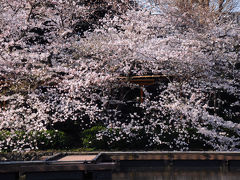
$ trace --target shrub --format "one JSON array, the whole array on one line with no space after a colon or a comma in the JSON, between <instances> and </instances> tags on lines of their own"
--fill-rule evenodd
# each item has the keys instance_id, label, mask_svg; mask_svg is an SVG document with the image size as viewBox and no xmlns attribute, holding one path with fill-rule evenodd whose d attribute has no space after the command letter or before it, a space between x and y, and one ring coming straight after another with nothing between
<instances>
[{"instance_id":1,"label":"shrub","mask_svg":"<svg viewBox=\"0 0 240 180\"><path fill-rule=\"evenodd\" d=\"M84 130L82 133L82 139L83 147L88 148L93 148L94 150L97 149L105 149L107 148L107 144L105 139L98 139L97 134L102 131L105 130L105 127L101 126L95 126L89 129Z\"/></svg>"},{"instance_id":2,"label":"shrub","mask_svg":"<svg viewBox=\"0 0 240 180\"><path fill-rule=\"evenodd\" d=\"M51 130L35 131L27 132L23 131L19 131L11 132L6 130L2 130L1 132L0 130L0 143L1 141L0 151L16 151L17 149L24 150L29 150L38 149L42 150L51 149L66 149L72 147L73 143L72 138L65 133L61 131Z\"/></svg>"},{"instance_id":3,"label":"shrub","mask_svg":"<svg viewBox=\"0 0 240 180\"><path fill-rule=\"evenodd\" d=\"M37 142L38 145L37 145L39 149L43 150L50 149L67 149L72 147L73 145L73 141L72 137L68 136L65 132L61 131L51 130L46 130L48 131L43 131L37 132L36 136Z\"/></svg>"}]
</instances>

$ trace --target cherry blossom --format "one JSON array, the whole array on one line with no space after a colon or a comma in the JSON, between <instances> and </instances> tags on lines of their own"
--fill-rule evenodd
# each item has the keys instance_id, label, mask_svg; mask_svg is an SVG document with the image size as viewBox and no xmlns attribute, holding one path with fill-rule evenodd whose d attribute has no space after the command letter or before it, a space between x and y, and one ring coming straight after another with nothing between
<instances>
[{"instance_id":1,"label":"cherry blossom","mask_svg":"<svg viewBox=\"0 0 240 180\"><path fill-rule=\"evenodd\" d=\"M129 2L123 1L120 5L122 9L114 13L110 10L104 13L103 17L97 19L91 16L95 12L92 7L77 0L54 1L28 0L19 2L13 1L2 1L0 9L0 81L0 101L2 107L0 113L0 132L8 138L0 138L0 150L13 150L20 151L34 149L39 149L36 140L37 132L49 129L57 129L67 122L73 122L79 132L97 125L105 126L104 130L95 135L99 141L105 140L110 147L115 147L123 143L130 146L135 143L139 143L142 149L179 150L211 149L216 150L239 150L240 146L240 106L240 71L239 67L240 59L240 30L239 21L230 14L213 15L205 11L206 21L202 21L202 16L197 16L200 10L196 9L195 14L184 13L175 6L165 5L159 6L161 13L152 14L148 9L140 8L134 3L126 7ZM167 81L159 81L153 85L141 86L130 82L131 77L142 75L163 75ZM140 96L136 93L132 98L128 98L128 93L137 92L140 88L144 92L143 102L139 101ZM26 135L22 140L16 138L18 132L24 131ZM110 1L105 3L114 10L115 4Z\"/></svg>"}]
</instances>

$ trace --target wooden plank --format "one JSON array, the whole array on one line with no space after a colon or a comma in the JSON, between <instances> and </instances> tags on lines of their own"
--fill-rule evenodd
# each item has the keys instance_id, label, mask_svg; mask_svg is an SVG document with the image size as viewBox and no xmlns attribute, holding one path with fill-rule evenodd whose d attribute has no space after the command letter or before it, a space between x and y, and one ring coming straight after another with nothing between
<instances>
[{"instance_id":1,"label":"wooden plank","mask_svg":"<svg viewBox=\"0 0 240 180\"><path fill-rule=\"evenodd\" d=\"M169 79L173 77L169 76L161 75L151 75L147 76L147 75L145 76L139 76L123 77L119 77L120 80L136 84L139 84L141 86L148 85L152 85L156 83L157 82L169 82Z\"/></svg>"},{"instance_id":2,"label":"wooden plank","mask_svg":"<svg viewBox=\"0 0 240 180\"><path fill-rule=\"evenodd\" d=\"M193 153L195 152L188 153L190 152L184 153L186 152L178 153L171 152L163 153L165 152L159 153L142 153L138 152L140 153L107 153L106 155L113 160L121 161L122 160L226 160L240 160L240 153Z\"/></svg>"},{"instance_id":3,"label":"wooden plank","mask_svg":"<svg viewBox=\"0 0 240 180\"><path fill-rule=\"evenodd\" d=\"M151 78L168 78L173 76L161 75L140 75L138 76L132 76L128 77L124 76L119 77L119 79L136 79Z\"/></svg>"},{"instance_id":4,"label":"wooden plank","mask_svg":"<svg viewBox=\"0 0 240 180\"><path fill-rule=\"evenodd\" d=\"M68 155L66 156L61 158L56 161L90 161L94 160L97 155Z\"/></svg>"},{"instance_id":5,"label":"wooden plank","mask_svg":"<svg viewBox=\"0 0 240 180\"><path fill-rule=\"evenodd\" d=\"M44 163L40 164L26 164L18 165L14 164L10 165L1 165L0 168L0 173L19 172L23 173L30 172L46 172L65 171L87 171L89 170L94 171L111 170L115 169L117 165L113 162L108 162L110 163L96 163L98 164L90 163L64 163L48 164Z\"/></svg>"}]
</instances>

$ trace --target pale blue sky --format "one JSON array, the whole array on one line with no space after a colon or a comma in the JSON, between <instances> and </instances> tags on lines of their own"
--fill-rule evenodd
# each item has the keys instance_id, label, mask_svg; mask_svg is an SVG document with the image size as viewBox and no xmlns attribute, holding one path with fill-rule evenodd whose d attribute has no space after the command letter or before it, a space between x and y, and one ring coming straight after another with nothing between
<instances>
[{"instance_id":1,"label":"pale blue sky","mask_svg":"<svg viewBox=\"0 0 240 180\"><path fill-rule=\"evenodd\" d=\"M139 3L147 7L153 8L155 7L152 7L150 2L153 2L153 0L138 0L136 1L141 2ZM240 12L240 0L234 0L236 4L237 7L232 11L236 12L236 11ZM218 2L216 0L214 1ZM215 0L211 0L213 1Z\"/></svg>"},{"instance_id":2,"label":"pale blue sky","mask_svg":"<svg viewBox=\"0 0 240 180\"><path fill-rule=\"evenodd\" d=\"M235 8L235 12L236 11L240 12L240 1L239 0L235 0L237 5L237 7Z\"/></svg>"}]
</instances>

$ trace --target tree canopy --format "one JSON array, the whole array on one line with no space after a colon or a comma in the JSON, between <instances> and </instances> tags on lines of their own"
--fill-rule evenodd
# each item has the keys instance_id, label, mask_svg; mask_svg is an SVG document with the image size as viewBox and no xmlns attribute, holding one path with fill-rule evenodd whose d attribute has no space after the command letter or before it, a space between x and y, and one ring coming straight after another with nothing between
<instances>
[{"instance_id":1,"label":"tree canopy","mask_svg":"<svg viewBox=\"0 0 240 180\"><path fill-rule=\"evenodd\" d=\"M240 146L240 64L240 28L239 23L230 13L217 16L208 11L204 11L192 13L183 13L179 6L160 4L163 12L153 16L148 10L139 8L136 3L129 1L123 1L116 3L109 1L99 1L100 4L88 5L90 1L70 0L54 1L29 0L17 1L3 0L0 9L0 79L0 100L2 107L0 113L0 150L20 151L39 148L39 144L36 140L39 131L50 129L64 131L71 134L73 130L79 133L97 126L102 126L95 134L95 141L105 143L105 147L118 148L123 146L134 149L187 150L239 150ZM167 77L167 82L158 82L153 85L143 86L131 83L131 76L160 75ZM139 102L139 97L138 93L140 89L144 92L143 102ZM19 138L19 132L24 131L24 138ZM124 82L118 77L126 77Z\"/></svg>"}]
</instances>

